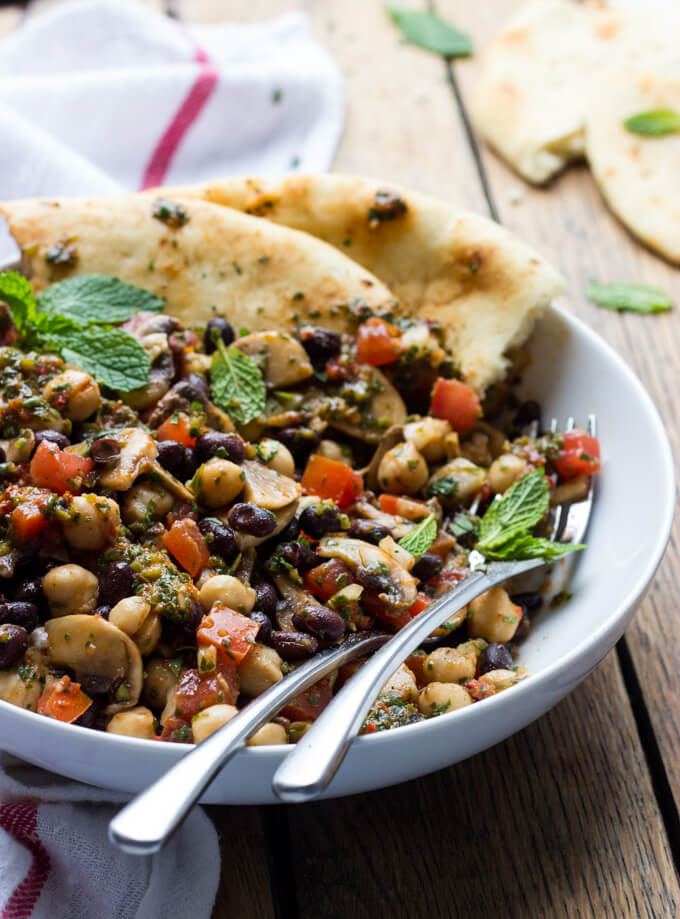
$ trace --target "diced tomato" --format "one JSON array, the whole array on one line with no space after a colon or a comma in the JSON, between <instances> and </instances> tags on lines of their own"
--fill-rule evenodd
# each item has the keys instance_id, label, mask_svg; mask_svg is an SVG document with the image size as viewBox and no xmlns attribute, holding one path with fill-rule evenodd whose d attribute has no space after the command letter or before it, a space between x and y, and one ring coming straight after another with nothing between
<instances>
[{"instance_id":1,"label":"diced tomato","mask_svg":"<svg viewBox=\"0 0 680 919\"><path fill-rule=\"evenodd\" d=\"M21 543L26 543L38 536L45 528L49 526L49 521L38 506L29 503L20 505L13 510L11 516L12 527L17 539Z\"/></svg>"},{"instance_id":2,"label":"diced tomato","mask_svg":"<svg viewBox=\"0 0 680 919\"><path fill-rule=\"evenodd\" d=\"M199 574L209 561L210 551L195 521L189 517L174 521L170 530L163 535L163 542L168 550L182 567L194 578Z\"/></svg>"},{"instance_id":3,"label":"diced tomato","mask_svg":"<svg viewBox=\"0 0 680 919\"><path fill-rule=\"evenodd\" d=\"M412 606L408 611L410 618L413 618L432 603L432 599L423 593L419 592L417 595L416 600Z\"/></svg>"},{"instance_id":4,"label":"diced tomato","mask_svg":"<svg viewBox=\"0 0 680 919\"><path fill-rule=\"evenodd\" d=\"M157 440L173 440L185 446L195 446L198 433L192 431L191 419L184 413L180 412L172 415L161 424L156 432Z\"/></svg>"},{"instance_id":5,"label":"diced tomato","mask_svg":"<svg viewBox=\"0 0 680 919\"><path fill-rule=\"evenodd\" d=\"M405 661L406 666L414 673L418 687L422 687L427 682L424 676L424 668L425 660L427 656L427 652L422 649L416 649L412 654L407 657Z\"/></svg>"},{"instance_id":6,"label":"diced tomato","mask_svg":"<svg viewBox=\"0 0 680 919\"><path fill-rule=\"evenodd\" d=\"M392 363L398 358L401 352L401 341L398 329L379 318L374 317L367 320L360 325L357 332L356 351L356 359L358 363L380 366Z\"/></svg>"},{"instance_id":7,"label":"diced tomato","mask_svg":"<svg viewBox=\"0 0 680 919\"><path fill-rule=\"evenodd\" d=\"M306 589L319 599L325 602L331 597L347 585L357 583L349 567L339 559L332 559L304 573L303 582Z\"/></svg>"},{"instance_id":8,"label":"diced tomato","mask_svg":"<svg viewBox=\"0 0 680 919\"><path fill-rule=\"evenodd\" d=\"M433 388L430 407L430 414L438 418L449 421L454 431L460 434L464 434L472 428L482 413L479 397L469 386L459 380L447 379L439 377Z\"/></svg>"},{"instance_id":9,"label":"diced tomato","mask_svg":"<svg viewBox=\"0 0 680 919\"><path fill-rule=\"evenodd\" d=\"M208 707L217 704L234 704L238 698L239 686L238 672L235 663L219 654L217 670L201 674L194 668L187 670L183 673L175 691L176 717L190 723L195 714Z\"/></svg>"},{"instance_id":10,"label":"diced tomato","mask_svg":"<svg viewBox=\"0 0 680 919\"><path fill-rule=\"evenodd\" d=\"M61 450L58 445L44 439L39 445L30 463L30 475L35 485L49 489L60 494L67 492L77 493L81 490L83 477L93 468L94 464L91 459Z\"/></svg>"},{"instance_id":11,"label":"diced tomato","mask_svg":"<svg viewBox=\"0 0 680 919\"><path fill-rule=\"evenodd\" d=\"M354 502L356 498L363 490L363 478L344 463L326 458L316 454L311 454L302 477L301 483L304 493L317 496L323 499L332 500L340 507L345 507Z\"/></svg>"},{"instance_id":12,"label":"diced tomato","mask_svg":"<svg viewBox=\"0 0 680 919\"><path fill-rule=\"evenodd\" d=\"M428 586L433 592L436 598L458 583L466 577L469 571L457 569L444 569L441 573L428 581Z\"/></svg>"},{"instance_id":13,"label":"diced tomato","mask_svg":"<svg viewBox=\"0 0 680 919\"><path fill-rule=\"evenodd\" d=\"M171 715L166 721L161 734L158 739L163 741L180 742L188 743L193 740L191 725L188 721L176 715Z\"/></svg>"},{"instance_id":14,"label":"diced tomato","mask_svg":"<svg viewBox=\"0 0 680 919\"><path fill-rule=\"evenodd\" d=\"M43 692L38 702L37 709L38 713L45 715L65 723L71 723L77 720L92 704L92 699L85 694L78 683L72 682L69 676L63 676Z\"/></svg>"},{"instance_id":15,"label":"diced tomato","mask_svg":"<svg viewBox=\"0 0 680 919\"><path fill-rule=\"evenodd\" d=\"M391 611L383 602L379 596L378 591L368 589L364 589L361 599L362 606L366 612L392 627L396 630L403 628L427 603L421 606L418 598L423 597L430 602L426 595L419 594L413 607L409 609L398 612ZM412 611L416 608L416 612Z\"/></svg>"},{"instance_id":16,"label":"diced tomato","mask_svg":"<svg viewBox=\"0 0 680 919\"><path fill-rule=\"evenodd\" d=\"M201 620L197 634L197 642L204 645L209 644L223 650L227 657L237 664L241 662L250 651L254 644L260 627L258 623L244 615L221 604L215 604L207 615Z\"/></svg>"},{"instance_id":17,"label":"diced tomato","mask_svg":"<svg viewBox=\"0 0 680 919\"><path fill-rule=\"evenodd\" d=\"M400 516L415 522L425 519L431 513L431 509L425 502L397 495L386 494L384 493L379 496L379 509L385 513L395 516Z\"/></svg>"},{"instance_id":18,"label":"diced tomato","mask_svg":"<svg viewBox=\"0 0 680 919\"><path fill-rule=\"evenodd\" d=\"M281 714L285 717L297 721L312 721L316 719L330 702L332 697L332 685L329 677L324 677L290 702L282 709Z\"/></svg>"},{"instance_id":19,"label":"diced tomato","mask_svg":"<svg viewBox=\"0 0 680 919\"><path fill-rule=\"evenodd\" d=\"M600 470L600 449L598 440L582 430L576 429L563 434L563 446L558 458L552 461L561 479L569 480L581 475L591 476Z\"/></svg>"}]
</instances>

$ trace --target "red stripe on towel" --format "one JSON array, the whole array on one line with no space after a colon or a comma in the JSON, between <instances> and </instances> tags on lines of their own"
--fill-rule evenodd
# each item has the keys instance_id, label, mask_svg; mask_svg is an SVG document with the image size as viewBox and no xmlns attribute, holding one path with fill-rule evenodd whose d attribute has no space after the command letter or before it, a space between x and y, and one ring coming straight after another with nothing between
<instances>
[{"instance_id":1,"label":"red stripe on towel","mask_svg":"<svg viewBox=\"0 0 680 919\"><path fill-rule=\"evenodd\" d=\"M209 98L217 86L219 72L210 63L203 49L196 48L195 60L201 67L198 77L156 146L144 174L140 190L163 184L173 158L189 129L199 116Z\"/></svg>"},{"instance_id":2,"label":"red stripe on towel","mask_svg":"<svg viewBox=\"0 0 680 919\"><path fill-rule=\"evenodd\" d=\"M4 906L1 919L29 919L41 894L50 870L50 858L37 833L37 805L24 802L3 805L0 808L0 826L18 842L25 846L32 855L32 861L26 876L17 886Z\"/></svg>"}]
</instances>

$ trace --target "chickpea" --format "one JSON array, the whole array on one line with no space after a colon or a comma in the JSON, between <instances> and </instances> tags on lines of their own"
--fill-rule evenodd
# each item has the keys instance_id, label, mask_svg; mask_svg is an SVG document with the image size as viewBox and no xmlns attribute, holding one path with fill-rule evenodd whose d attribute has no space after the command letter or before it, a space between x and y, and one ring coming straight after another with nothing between
<instances>
[{"instance_id":1,"label":"chickpea","mask_svg":"<svg viewBox=\"0 0 680 919\"><path fill-rule=\"evenodd\" d=\"M99 585L98 577L78 564L67 564L52 568L45 575L42 580L43 589L49 605L52 618L68 615L89 613L93 611L97 604Z\"/></svg>"},{"instance_id":2,"label":"chickpea","mask_svg":"<svg viewBox=\"0 0 680 919\"><path fill-rule=\"evenodd\" d=\"M499 669L490 671L480 677L479 682L491 688L496 692L502 691L516 684L520 680L514 671L505 669Z\"/></svg>"},{"instance_id":3,"label":"chickpea","mask_svg":"<svg viewBox=\"0 0 680 919\"><path fill-rule=\"evenodd\" d=\"M62 414L72 421L84 421L96 412L101 405L101 395L97 382L88 374L78 369L69 369L54 377L43 389L43 396L47 402L59 409Z\"/></svg>"},{"instance_id":4,"label":"chickpea","mask_svg":"<svg viewBox=\"0 0 680 919\"><path fill-rule=\"evenodd\" d=\"M146 617L141 627L133 634L132 638L139 650L142 656L146 656L155 650L160 640L162 632L162 627L160 615L153 613Z\"/></svg>"},{"instance_id":5,"label":"chickpea","mask_svg":"<svg viewBox=\"0 0 680 919\"><path fill-rule=\"evenodd\" d=\"M505 644L512 639L519 625L522 615L521 608L512 603L506 589L495 587L483 593L469 604L468 632L473 636L484 638L489 642Z\"/></svg>"},{"instance_id":6,"label":"chickpea","mask_svg":"<svg viewBox=\"0 0 680 919\"><path fill-rule=\"evenodd\" d=\"M505 453L495 459L490 466L488 474L488 480L492 491L497 494L505 493L520 477L527 467L527 461L521 457L511 453Z\"/></svg>"},{"instance_id":7,"label":"chickpea","mask_svg":"<svg viewBox=\"0 0 680 919\"><path fill-rule=\"evenodd\" d=\"M118 504L112 499L92 494L85 494L71 498L70 509L70 519L63 522L64 534L67 542L75 548L93 551L100 551L115 541L120 525L120 512Z\"/></svg>"},{"instance_id":8,"label":"chickpea","mask_svg":"<svg viewBox=\"0 0 680 919\"><path fill-rule=\"evenodd\" d=\"M220 458L215 458L200 466L191 482L190 487L199 500L209 507L213 508L225 506L240 494L245 484L243 471L236 463Z\"/></svg>"},{"instance_id":9,"label":"chickpea","mask_svg":"<svg viewBox=\"0 0 680 919\"><path fill-rule=\"evenodd\" d=\"M130 637L135 635L142 626L151 611L151 605L141 597L131 596L121 600L114 605L109 614L109 621Z\"/></svg>"},{"instance_id":10,"label":"chickpea","mask_svg":"<svg viewBox=\"0 0 680 919\"><path fill-rule=\"evenodd\" d=\"M451 427L448 421L427 416L404 426L404 438L416 448L429 463L435 463L444 459L446 455L445 439L451 432Z\"/></svg>"},{"instance_id":11,"label":"chickpea","mask_svg":"<svg viewBox=\"0 0 680 919\"><path fill-rule=\"evenodd\" d=\"M347 447L342 446L333 440L327 439L323 439L315 451L317 455L352 466L352 457L351 450Z\"/></svg>"},{"instance_id":12,"label":"chickpea","mask_svg":"<svg viewBox=\"0 0 680 919\"><path fill-rule=\"evenodd\" d=\"M427 481L428 475L428 467L423 457L412 443L406 442L394 447L386 452L379 464L378 471L378 480L382 488L391 493L412 495L417 494Z\"/></svg>"},{"instance_id":13,"label":"chickpea","mask_svg":"<svg viewBox=\"0 0 680 919\"><path fill-rule=\"evenodd\" d=\"M169 695L178 682L178 677L171 668L171 661L159 657L155 657L146 662L143 691L143 697L148 706L155 710L161 710L165 705Z\"/></svg>"},{"instance_id":14,"label":"chickpea","mask_svg":"<svg viewBox=\"0 0 680 919\"><path fill-rule=\"evenodd\" d=\"M588 476L578 476L571 480L558 485L550 492L550 504L554 506L565 503L582 501L587 497L590 481Z\"/></svg>"},{"instance_id":15,"label":"chickpea","mask_svg":"<svg viewBox=\"0 0 680 919\"><path fill-rule=\"evenodd\" d=\"M238 714L238 710L235 706L224 704L216 704L206 708L193 717L192 722L192 730L195 743L200 743Z\"/></svg>"},{"instance_id":16,"label":"chickpea","mask_svg":"<svg viewBox=\"0 0 680 919\"><path fill-rule=\"evenodd\" d=\"M282 660L277 651L257 641L239 665L238 670L240 681L240 688L243 693L254 698L282 679Z\"/></svg>"},{"instance_id":17,"label":"chickpea","mask_svg":"<svg viewBox=\"0 0 680 919\"><path fill-rule=\"evenodd\" d=\"M150 516L154 519L163 519L174 506L174 497L160 484L148 481L141 481L134 484L123 496L121 510L123 521L128 525L148 521Z\"/></svg>"},{"instance_id":18,"label":"chickpea","mask_svg":"<svg viewBox=\"0 0 680 919\"><path fill-rule=\"evenodd\" d=\"M444 437L444 450L446 458L450 460L460 456L460 444L458 432L452 432Z\"/></svg>"},{"instance_id":19,"label":"chickpea","mask_svg":"<svg viewBox=\"0 0 680 919\"><path fill-rule=\"evenodd\" d=\"M381 690L381 695L390 694L396 694L405 702L416 702L418 697L415 675L406 664L402 664L397 671L395 671Z\"/></svg>"},{"instance_id":20,"label":"chickpea","mask_svg":"<svg viewBox=\"0 0 680 919\"><path fill-rule=\"evenodd\" d=\"M44 674L41 668L34 667L29 669L23 666L21 660L16 667L0 670L0 699L24 709L33 711L37 711L37 705L44 688L41 678Z\"/></svg>"},{"instance_id":21,"label":"chickpea","mask_svg":"<svg viewBox=\"0 0 680 919\"><path fill-rule=\"evenodd\" d=\"M107 725L107 732L125 736L152 740L156 736L155 731L154 716L149 709L143 706L138 706L131 709L114 714Z\"/></svg>"},{"instance_id":22,"label":"chickpea","mask_svg":"<svg viewBox=\"0 0 680 919\"><path fill-rule=\"evenodd\" d=\"M446 478L452 486L452 493L444 495L439 491L437 497L456 502L466 501L473 498L481 489L486 479L487 471L462 457L458 457L445 464L430 478L429 486Z\"/></svg>"},{"instance_id":23,"label":"chickpea","mask_svg":"<svg viewBox=\"0 0 680 919\"><path fill-rule=\"evenodd\" d=\"M457 683L431 682L419 693L418 704L421 713L428 715L441 714L454 711L473 703L469 693L464 687Z\"/></svg>"},{"instance_id":24,"label":"chickpea","mask_svg":"<svg viewBox=\"0 0 680 919\"><path fill-rule=\"evenodd\" d=\"M244 614L250 613L254 607L256 599L256 593L252 588L246 585L237 578L229 575L215 575L207 580L202 586L199 593L200 602L206 612L217 602L222 603L235 610Z\"/></svg>"},{"instance_id":25,"label":"chickpea","mask_svg":"<svg viewBox=\"0 0 680 919\"><path fill-rule=\"evenodd\" d=\"M284 444L277 440L270 438L262 438L258 445L258 456L263 463L280 474L293 478L295 471L295 461L290 451Z\"/></svg>"},{"instance_id":26,"label":"chickpea","mask_svg":"<svg viewBox=\"0 0 680 919\"><path fill-rule=\"evenodd\" d=\"M442 647L436 649L427 656L423 668L423 672L425 679L428 683L432 682L455 683L473 678L476 671L477 661L474 652L465 654L459 652L458 648Z\"/></svg>"},{"instance_id":27,"label":"chickpea","mask_svg":"<svg viewBox=\"0 0 680 919\"><path fill-rule=\"evenodd\" d=\"M281 725L274 722L269 722L258 729L252 737L247 742L247 746L258 746L279 745L288 744L288 739L285 728Z\"/></svg>"}]
</instances>

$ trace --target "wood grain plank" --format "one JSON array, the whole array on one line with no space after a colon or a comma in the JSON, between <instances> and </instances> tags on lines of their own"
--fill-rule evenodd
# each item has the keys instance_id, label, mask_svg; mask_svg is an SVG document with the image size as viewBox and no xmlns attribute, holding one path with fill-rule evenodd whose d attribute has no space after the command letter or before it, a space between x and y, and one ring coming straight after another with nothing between
<instances>
[{"instance_id":1,"label":"wood grain plank","mask_svg":"<svg viewBox=\"0 0 680 919\"><path fill-rule=\"evenodd\" d=\"M382 3L359 0L214 0L182 0L180 7L183 17L191 21L260 21L293 9L303 9L308 15L316 37L333 55L344 75L347 104L345 131L333 167L336 171L375 175L386 181L400 181L468 208L481 209L485 204L474 162L460 121L452 106L445 70L440 59L422 54L418 49L400 44L399 33L390 25ZM425 0L412 0L411 5L425 7ZM436 142L432 137L432 125L436 125Z\"/></svg>"},{"instance_id":2,"label":"wood grain plank","mask_svg":"<svg viewBox=\"0 0 680 919\"><path fill-rule=\"evenodd\" d=\"M392 919L431 919L435 917L496 916L595 919L658 919L679 914L680 894L655 801L645 777L645 763L614 656L610 655L599 669L552 712L506 742L470 760L417 781L367 795L291 808L289 815L302 919L365 919L388 916Z\"/></svg>"},{"instance_id":3,"label":"wood grain plank","mask_svg":"<svg viewBox=\"0 0 680 919\"><path fill-rule=\"evenodd\" d=\"M574 166L545 189L531 188L480 142L482 160L502 222L542 250L563 272L568 282L567 304L623 356L647 388L663 418L676 458L680 458L680 316L680 270L643 247L620 223L607 208L586 164ZM677 599L680 594L680 518L677 513L670 546L649 592L627 634L628 644L677 805L680 809L680 710L669 702L680 695L680 620L677 615ZM666 289L675 299L676 312L652 317L613 313L589 303L583 295L590 278L613 281L637 281ZM516 0L502 0L471 6L462 0L437 0L438 10L471 32L479 48L517 6ZM475 59L456 63L454 69L465 99L474 85L477 63ZM520 205L509 203L519 190L522 196Z\"/></svg>"}]
</instances>

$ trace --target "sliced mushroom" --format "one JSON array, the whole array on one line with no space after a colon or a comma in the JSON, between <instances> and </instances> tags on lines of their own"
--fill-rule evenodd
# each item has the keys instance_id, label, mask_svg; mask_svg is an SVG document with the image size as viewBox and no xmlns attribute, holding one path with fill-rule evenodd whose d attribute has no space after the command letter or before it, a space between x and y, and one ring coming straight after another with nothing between
<instances>
[{"instance_id":1,"label":"sliced mushroom","mask_svg":"<svg viewBox=\"0 0 680 919\"><path fill-rule=\"evenodd\" d=\"M368 405L363 414L374 419L376 423L374 426L360 424L360 423L333 419L331 423L332 427L351 436L369 443L379 443L391 426L402 425L407 417L406 407L398 391L382 372L375 368L371 368L371 384L379 386L379 390Z\"/></svg>"},{"instance_id":2,"label":"sliced mushroom","mask_svg":"<svg viewBox=\"0 0 680 919\"><path fill-rule=\"evenodd\" d=\"M386 432L383 438L377 448L369 465L363 472L367 488L373 491L379 491L380 487L378 479L378 470L381 460L388 451L404 440L404 426L400 424L391 426Z\"/></svg>"},{"instance_id":3,"label":"sliced mushroom","mask_svg":"<svg viewBox=\"0 0 680 919\"><path fill-rule=\"evenodd\" d=\"M139 650L130 637L108 621L98 616L75 614L47 621L45 627L48 637L47 657L51 665L72 669L78 682L93 683L108 690L115 686L115 699L105 710L107 715L136 706L142 689L143 675L142 659Z\"/></svg>"},{"instance_id":4,"label":"sliced mushroom","mask_svg":"<svg viewBox=\"0 0 680 919\"><path fill-rule=\"evenodd\" d=\"M287 333L275 331L264 331L251 334L237 340L234 346L253 359L261 366L266 383L273 387L294 385L313 375L313 369L306 352L300 343Z\"/></svg>"},{"instance_id":5,"label":"sliced mushroom","mask_svg":"<svg viewBox=\"0 0 680 919\"><path fill-rule=\"evenodd\" d=\"M140 429L132 428L126 428L117 435L121 448L120 456L113 464L102 471L99 476L99 480L102 486L116 491L125 491L131 488L137 477L147 472L151 469L158 454L156 445L152 437Z\"/></svg>"},{"instance_id":6,"label":"sliced mushroom","mask_svg":"<svg viewBox=\"0 0 680 919\"><path fill-rule=\"evenodd\" d=\"M283 475L257 461L246 460L241 464L245 477L245 483L242 500L254 503L268 510L274 511L287 506L302 495L302 487L293 479Z\"/></svg>"},{"instance_id":7,"label":"sliced mushroom","mask_svg":"<svg viewBox=\"0 0 680 919\"><path fill-rule=\"evenodd\" d=\"M150 470L153 479L163 485L169 491L177 497L192 503L196 500L195 495L168 471L161 466L158 462L154 462Z\"/></svg>"},{"instance_id":8,"label":"sliced mushroom","mask_svg":"<svg viewBox=\"0 0 680 919\"><path fill-rule=\"evenodd\" d=\"M401 565L379 547L358 539L335 537L325 537L321 541L316 553L325 558L337 558L343 561L352 569L360 583L367 588L378 590L380 599L391 611L396 613L411 607L415 601L417 592L417 582Z\"/></svg>"},{"instance_id":9,"label":"sliced mushroom","mask_svg":"<svg viewBox=\"0 0 680 919\"><path fill-rule=\"evenodd\" d=\"M288 576L277 574L272 577L283 602L277 603L276 617L276 623L279 629L286 631L298 631L292 621L295 613L307 606L319 606L320 602L311 594L295 583Z\"/></svg>"},{"instance_id":10,"label":"sliced mushroom","mask_svg":"<svg viewBox=\"0 0 680 919\"><path fill-rule=\"evenodd\" d=\"M388 514L382 511L365 501L358 501L348 510L352 515L373 521L386 527L397 540L402 538L413 529L414 524L397 515Z\"/></svg>"}]
</instances>

